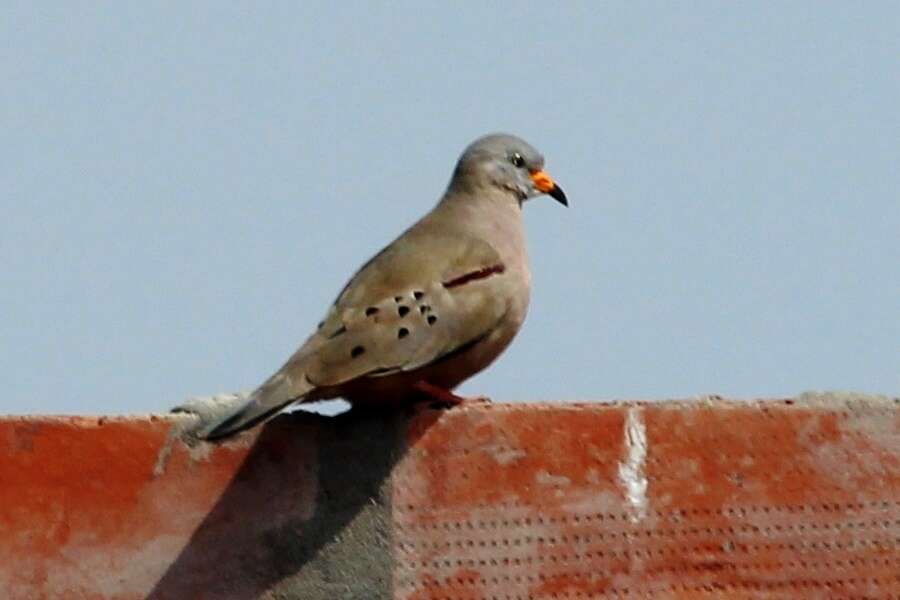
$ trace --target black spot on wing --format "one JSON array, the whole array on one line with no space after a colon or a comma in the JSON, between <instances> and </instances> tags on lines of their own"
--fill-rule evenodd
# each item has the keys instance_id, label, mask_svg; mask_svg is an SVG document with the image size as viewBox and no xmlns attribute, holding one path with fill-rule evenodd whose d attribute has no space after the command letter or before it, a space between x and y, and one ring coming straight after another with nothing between
<instances>
[{"instance_id":1,"label":"black spot on wing","mask_svg":"<svg viewBox=\"0 0 900 600\"><path fill-rule=\"evenodd\" d=\"M328 339L333 339L347 332L346 326L342 325L341 326L341 327L336 330L328 336Z\"/></svg>"}]
</instances>

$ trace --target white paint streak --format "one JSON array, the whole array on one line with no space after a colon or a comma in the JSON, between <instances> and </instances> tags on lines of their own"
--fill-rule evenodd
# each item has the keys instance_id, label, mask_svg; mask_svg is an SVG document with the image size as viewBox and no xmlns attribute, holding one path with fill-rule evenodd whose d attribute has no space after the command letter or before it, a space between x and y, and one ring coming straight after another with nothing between
<instances>
[{"instance_id":1,"label":"white paint streak","mask_svg":"<svg viewBox=\"0 0 900 600\"><path fill-rule=\"evenodd\" d=\"M624 429L624 442L625 458L619 465L619 477L624 489L626 498L631 506L631 520L636 523L647 516L647 493L648 482L644 472L647 450L646 429L643 421L641 409L637 407L629 407Z\"/></svg>"},{"instance_id":2,"label":"white paint streak","mask_svg":"<svg viewBox=\"0 0 900 600\"><path fill-rule=\"evenodd\" d=\"M506 466L527 456L527 453L523 450L501 445L492 445L483 447L483 450L491 456L500 466Z\"/></svg>"},{"instance_id":3,"label":"white paint streak","mask_svg":"<svg viewBox=\"0 0 900 600\"><path fill-rule=\"evenodd\" d=\"M571 484L571 480L567 477L559 475L554 475L544 470L538 472L535 477L537 483L544 486L557 487L563 487Z\"/></svg>"}]
</instances>

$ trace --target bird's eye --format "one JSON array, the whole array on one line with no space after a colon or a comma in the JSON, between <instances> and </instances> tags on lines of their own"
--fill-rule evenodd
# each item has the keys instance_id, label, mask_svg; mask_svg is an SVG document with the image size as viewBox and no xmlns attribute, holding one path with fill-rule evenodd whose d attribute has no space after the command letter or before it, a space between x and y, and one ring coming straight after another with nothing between
<instances>
[{"instance_id":1,"label":"bird's eye","mask_svg":"<svg viewBox=\"0 0 900 600\"><path fill-rule=\"evenodd\" d=\"M524 167L525 161L522 155L516 152L510 156L510 160L513 165L518 168Z\"/></svg>"}]
</instances>

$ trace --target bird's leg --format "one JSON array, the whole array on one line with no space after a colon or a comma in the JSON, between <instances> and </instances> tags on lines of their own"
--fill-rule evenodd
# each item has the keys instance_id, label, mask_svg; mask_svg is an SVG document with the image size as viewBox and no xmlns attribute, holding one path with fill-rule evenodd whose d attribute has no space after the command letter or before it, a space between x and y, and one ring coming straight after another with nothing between
<instances>
[{"instance_id":1,"label":"bird's leg","mask_svg":"<svg viewBox=\"0 0 900 600\"><path fill-rule=\"evenodd\" d=\"M417 391L421 392L433 400L431 406L435 408L451 408L464 403L479 403L483 404L490 403L490 399L485 396L470 398L459 396L448 390L430 383L424 380L420 380L414 386Z\"/></svg>"}]
</instances>

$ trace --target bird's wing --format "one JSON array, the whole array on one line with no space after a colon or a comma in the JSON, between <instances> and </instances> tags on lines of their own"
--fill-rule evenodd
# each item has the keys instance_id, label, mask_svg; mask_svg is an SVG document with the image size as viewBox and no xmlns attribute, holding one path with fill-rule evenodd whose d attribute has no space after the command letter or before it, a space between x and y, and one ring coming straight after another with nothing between
<instances>
[{"instance_id":1,"label":"bird's wing","mask_svg":"<svg viewBox=\"0 0 900 600\"><path fill-rule=\"evenodd\" d=\"M508 308L508 299L496 285L505 269L496 250L486 242L476 238L430 233L426 236L403 237L380 253L353 278L340 295L317 333L297 355L296 369L286 365L289 370L303 371L305 377L316 387L334 386L362 377L375 377L420 368L488 334L502 318Z\"/></svg>"},{"instance_id":2,"label":"bird's wing","mask_svg":"<svg viewBox=\"0 0 900 600\"><path fill-rule=\"evenodd\" d=\"M462 234L436 230L425 225L409 230L362 267L346 285L315 332L276 373L254 392L243 406L237 409L207 434L208 439L222 438L259 423L291 403L314 394L316 389L337 386L359 378L378 377L422 367L480 340L491 332L502 319L510 301L502 283L505 268L496 250L485 241Z\"/></svg>"}]
</instances>

